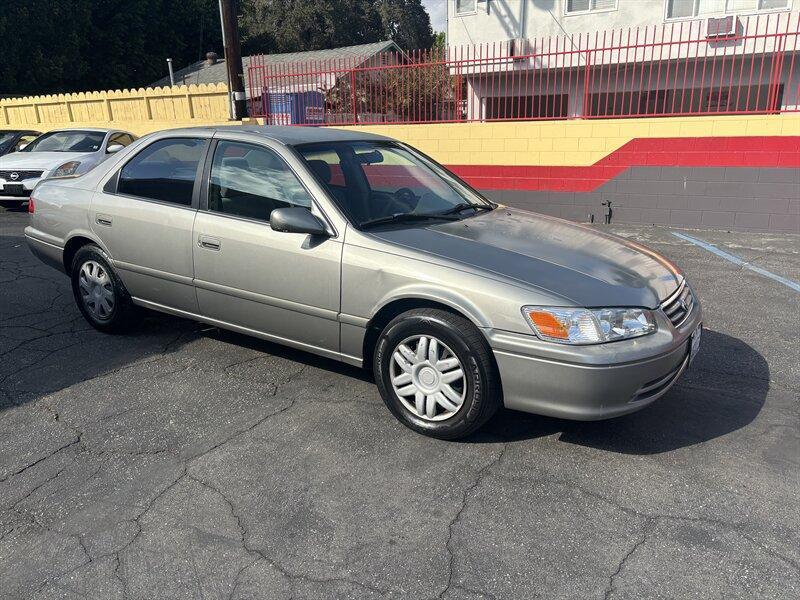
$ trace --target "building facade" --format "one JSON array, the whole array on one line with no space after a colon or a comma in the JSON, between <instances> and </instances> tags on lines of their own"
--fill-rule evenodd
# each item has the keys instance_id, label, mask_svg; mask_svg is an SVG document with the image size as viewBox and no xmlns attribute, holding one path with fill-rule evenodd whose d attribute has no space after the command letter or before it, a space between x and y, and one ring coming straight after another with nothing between
<instances>
[{"instance_id":1,"label":"building facade","mask_svg":"<svg viewBox=\"0 0 800 600\"><path fill-rule=\"evenodd\" d=\"M797 33L800 29L800 0L449 0L447 36L451 51L468 57L458 72L465 77L465 112L473 119L522 118L565 118L587 116L647 116L778 111L797 108L800 76Z\"/></svg>"},{"instance_id":2,"label":"building facade","mask_svg":"<svg viewBox=\"0 0 800 600\"><path fill-rule=\"evenodd\" d=\"M515 39L530 39L633 27L659 26L665 23L732 16L743 18L761 15L764 19L770 14L788 13L798 9L798 0L447 0L448 6L447 41L450 46L456 46Z\"/></svg>"}]
</instances>

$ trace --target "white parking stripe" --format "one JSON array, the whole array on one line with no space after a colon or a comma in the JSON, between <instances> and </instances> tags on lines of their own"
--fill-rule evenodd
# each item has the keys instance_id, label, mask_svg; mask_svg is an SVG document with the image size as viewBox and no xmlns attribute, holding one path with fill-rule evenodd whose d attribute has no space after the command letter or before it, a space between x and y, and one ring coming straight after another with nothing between
<instances>
[{"instance_id":1,"label":"white parking stripe","mask_svg":"<svg viewBox=\"0 0 800 600\"><path fill-rule=\"evenodd\" d=\"M712 253L733 263L785 285L795 291L800 292L800 284L790 279L775 274L760 267L751 264L731 254L726 252L707 242L678 232L670 232L675 236L705 249Z\"/></svg>"}]
</instances>

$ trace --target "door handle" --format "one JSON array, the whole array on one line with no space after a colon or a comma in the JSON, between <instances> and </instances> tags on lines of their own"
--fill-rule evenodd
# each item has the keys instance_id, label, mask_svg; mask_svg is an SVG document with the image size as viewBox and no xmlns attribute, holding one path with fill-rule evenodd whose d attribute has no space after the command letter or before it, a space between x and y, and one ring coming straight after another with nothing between
<instances>
[{"instance_id":1,"label":"door handle","mask_svg":"<svg viewBox=\"0 0 800 600\"><path fill-rule=\"evenodd\" d=\"M111 216L100 214L96 214L96 223L99 225L110 227L112 226L113 221Z\"/></svg>"},{"instance_id":2,"label":"door handle","mask_svg":"<svg viewBox=\"0 0 800 600\"><path fill-rule=\"evenodd\" d=\"M219 251L221 247L221 243L219 239L203 235L198 236L198 246L210 250Z\"/></svg>"}]
</instances>

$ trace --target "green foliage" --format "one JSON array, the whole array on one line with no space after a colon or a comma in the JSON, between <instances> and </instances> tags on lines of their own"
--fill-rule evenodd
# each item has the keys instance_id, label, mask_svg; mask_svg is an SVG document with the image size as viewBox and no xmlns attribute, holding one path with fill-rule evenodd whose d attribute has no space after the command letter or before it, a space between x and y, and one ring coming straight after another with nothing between
<instances>
[{"instance_id":1,"label":"green foliage","mask_svg":"<svg viewBox=\"0 0 800 600\"><path fill-rule=\"evenodd\" d=\"M52 94L66 92L138 87L146 85L167 75L166 58L172 57L177 68L199 60L209 50L222 51L217 0L45 0L11 0L0 13L0 95Z\"/></svg>"},{"instance_id":2,"label":"green foliage","mask_svg":"<svg viewBox=\"0 0 800 600\"><path fill-rule=\"evenodd\" d=\"M218 0L2 0L0 17L0 95L25 95L140 87L167 76L166 58L173 58L176 70L202 59L207 51L213 50L222 55ZM428 48L435 43L429 17L419 0L238 0L244 53L303 51L366 43L392 38L403 49Z\"/></svg>"},{"instance_id":3,"label":"green foliage","mask_svg":"<svg viewBox=\"0 0 800 600\"><path fill-rule=\"evenodd\" d=\"M429 15L422 5L420 0L379 0L375 5L383 23L384 35L393 40L403 49L428 49L435 43Z\"/></svg>"},{"instance_id":4,"label":"green foliage","mask_svg":"<svg viewBox=\"0 0 800 600\"><path fill-rule=\"evenodd\" d=\"M371 0L242 0L240 25L244 53L295 52L374 42L382 39L382 24Z\"/></svg>"},{"instance_id":5,"label":"green foliage","mask_svg":"<svg viewBox=\"0 0 800 600\"><path fill-rule=\"evenodd\" d=\"M433 44L433 34L429 17L420 0L241 0L241 17L240 24L245 53L296 52L375 42L391 38L403 49L428 48Z\"/></svg>"}]
</instances>

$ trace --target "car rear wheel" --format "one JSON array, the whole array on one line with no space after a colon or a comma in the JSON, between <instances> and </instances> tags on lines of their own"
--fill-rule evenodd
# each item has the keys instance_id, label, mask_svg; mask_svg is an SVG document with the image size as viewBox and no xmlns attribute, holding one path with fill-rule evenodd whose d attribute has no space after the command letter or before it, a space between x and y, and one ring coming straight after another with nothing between
<instances>
[{"instance_id":1,"label":"car rear wheel","mask_svg":"<svg viewBox=\"0 0 800 600\"><path fill-rule=\"evenodd\" d=\"M496 411L501 403L500 381L490 349L484 337L472 323L460 316L438 309L415 309L399 315L386 326L376 344L373 366L375 379L383 399L389 409L403 424L422 434L443 439L457 439L468 435L483 425Z\"/></svg>"},{"instance_id":2,"label":"car rear wheel","mask_svg":"<svg viewBox=\"0 0 800 600\"><path fill-rule=\"evenodd\" d=\"M79 309L87 321L96 329L105 333L121 333L129 329L134 320L136 310L125 287L111 266L109 258L102 249L95 245L85 245L77 251L73 260L71 274L73 294Z\"/></svg>"}]
</instances>

